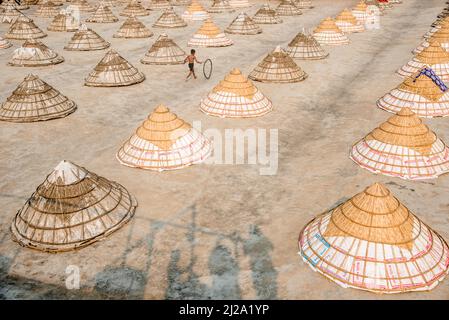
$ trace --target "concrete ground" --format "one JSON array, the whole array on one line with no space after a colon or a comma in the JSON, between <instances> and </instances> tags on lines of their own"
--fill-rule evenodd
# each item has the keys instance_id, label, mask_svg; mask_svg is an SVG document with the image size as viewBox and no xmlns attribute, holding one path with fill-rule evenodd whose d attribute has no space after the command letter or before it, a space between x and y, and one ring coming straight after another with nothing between
<instances>
[{"instance_id":1,"label":"concrete ground","mask_svg":"<svg viewBox=\"0 0 449 320\"><path fill-rule=\"evenodd\" d=\"M316 7L297 17L286 17L284 24L263 26L263 33L256 36L230 36L236 43L229 48L198 49L198 59L212 58L214 65L213 78L184 82L187 66L146 66L138 62L162 30L153 29L155 37L143 40L127 40L111 38L124 19L114 24L89 24L148 78L141 84L122 88L92 88L83 86L83 80L105 52L69 52L62 49L72 34L50 32L43 42L64 56L65 62L55 66L39 68L18 68L5 65L21 42L14 41L14 47L0 52L0 100L4 101L28 73L36 74L76 102L79 110L64 119L30 124L0 123L0 297L8 299L27 298L67 298L222 299L449 299L449 278L431 292L390 295L378 295L353 289L344 289L311 270L298 256L297 240L299 232L310 219L357 193L373 182L384 182L415 214L449 240L449 177L420 182L411 182L372 174L354 164L348 157L351 145L391 115L375 107L377 99L401 82L400 78L393 72L412 57L411 52L444 6L444 0L406 0L382 18L382 29L353 35L349 46L331 48L328 60L298 63L310 75L306 81L294 84L255 84L274 102L274 111L264 117L253 119L223 119L207 116L198 110L200 100L234 67L239 67L247 75L265 55L277 45L285 45L303 28L313 28L324 18L356 4L355 0L314 0ZM76 252L49 254L22 248L11 240L9 226L15 214L55 165L62 159L70 160L94 172L124 185L139 201L135 217L124 227L106 239ZM178 171L159 173L124 167L115 159L115 152L159 102L164 103L186 121L201 121L203 129L262 128L279 130L279 163L276 175L264 176L259 174L260 165L198 165ZM187 28L166 31L182 48L201 23L190 23ZM66 269L70 264L80 268L81 289L66 290ZM449 119L425 120L445 142L449 142ZM213 15L214 21L224 29L238 13ZM160 14L154 12L140 20L150 27ZM35 18L36 24L45 29L50 19ZM245 11L252 15L263 2L258 0L257 5ZM1 24L0 34L4 34L10 25Z\"/></svg>"}]
</instances>

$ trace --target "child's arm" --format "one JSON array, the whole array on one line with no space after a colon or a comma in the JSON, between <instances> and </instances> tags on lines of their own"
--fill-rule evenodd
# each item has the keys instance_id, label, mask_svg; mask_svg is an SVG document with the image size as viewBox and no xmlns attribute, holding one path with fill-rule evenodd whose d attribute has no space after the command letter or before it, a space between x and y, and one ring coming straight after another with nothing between
<instances>
[{"instance_id":1,"label":"child's arm","mask_svg":"<svg viewBox=\"0 0 449 320\"><path fill-rule=\"evenodd\" d=\"M195 60L198 64L202 64L202 62L198 61L196 57L194 58Z\"/></svg>"},{"instance_id":2,"label":"child's arm","mask_svg":"<svg viewBox=\"0 0 449 320\"><path fill-rule=\"evenodd\" d=\"M184 65L188 60L188 55L184 60Z\"/></svg>"}]
</instances>

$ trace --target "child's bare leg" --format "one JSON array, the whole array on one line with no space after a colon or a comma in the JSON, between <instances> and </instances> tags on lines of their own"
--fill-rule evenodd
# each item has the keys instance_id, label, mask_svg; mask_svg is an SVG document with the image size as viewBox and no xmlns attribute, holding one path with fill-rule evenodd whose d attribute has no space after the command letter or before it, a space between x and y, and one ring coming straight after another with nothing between
<instances>
[{"instance_id":1,"label":"child's bare leg","mask_svg":"<svg viewBox=\"0 0 449 320\"><path fill-rule=\"evenodd\" d=\"M197 78L195 74L195 71L192 71L194 78L194 79L198 79Z\"/></svg>"}]
</instances>

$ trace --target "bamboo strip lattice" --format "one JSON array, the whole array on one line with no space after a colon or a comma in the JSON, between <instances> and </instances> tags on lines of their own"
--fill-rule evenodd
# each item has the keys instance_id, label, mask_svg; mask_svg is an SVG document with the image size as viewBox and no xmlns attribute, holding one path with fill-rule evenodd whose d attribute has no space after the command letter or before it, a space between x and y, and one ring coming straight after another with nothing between
<instances>
[{"instance_id":1,"label":"bamboo strip lattice","mask_svg":"<svg viewBox=\"0 0 449 320\"><path fill-rule=\"evenodd\" d=\"M228 0L213 0L212 4L207 11L210 13L222 13L233 12L236 10L230 5Z\"/></svg>"},{"instance_id":2,"label":"bamboo strip lattice","mask_svg":"<svg viewBox=\"0 0 449 320\"><path fill-rule=\"evenodd\" d=\"M10 39L20 40L35 39L42 38L47 36L39 27L34 24L33 20L23 15L17 18L15 22L11 25L8 31L5 35L5 38Z\"/></svg>"},{"instance_id":3,"label":"bamboo strip lattice","mask_svg":"<svg viewBox=\"0 0 449 320\"><path fill-rule=\"evenodd\" d=\"M0 49L7 49L11 47L12 45L12 43L6 39L4 39L4 38L0 36Z\"/></svg>"},{"instance_id":4,"label":"bamboo strip lattice","mask_svg":"<svg viewBox=\"0 0 449 320\"><path fill-rule=\"evenodd\" d=\"M120 14L120 16L125 16L129 17L134 16L147 16L149 15L149 11L144 8L138 1L134 0L132 0L123 10Z\"/></svg>"},{"instance_id":5,"label":"bamboo strip lattice","mask_svg":"<svg viewBox=\"0 0 449 320\"><path fill-rule=\"evenodd\" d=\"M109 7L104 5L105 4L100 3L100 4L93 14L87 19L86 18L86 22L95 23L114 23L120 20L113 14L113 13Z\"/></svg>"},{"instance_id":6,"label":"bamboo strip lattice","mask_svg":"<svg viewBox=\"0 0 449 320\"><path fill-rule=\"evenodd\" d=\"M76 6L80 12L86 12L86 13L95 11L95 8L89 4L90 3L86 0L72 0L71 3L71 5Z\"/></svg>"},{"instance_id":7,"label":"bamboo strip lattice","mask_svg":"<svg viewBox=\"0 0 449 320\"><path fill-rule=\"evenodd\" d=\"M297 0L293 3L300 9L310 9L314 8L314 6L312 2L312 0Z\"/></svg>"},{"instance_id":8,"label":"bamboo strip lattice","mask_svg":"<svg viewBox=\"0 0 449 320\"><path fill-rule=\"evenodd\" d=\"M255 35L261 33L262 33L262 29L256 24L254 22L247 14L242 12L237 16L225 30L226 33L245 35Z\"/></svg>"},{"instance_id":9,"label":"bamboo strip lattice","mask_svg":"<svg viewBox=\"0 0 449 320\"><path fill-rule=\"evenodd\" d=\"M187 26L187 23L176 13L172 7L166 9L153 25L153 27L158 28L182 28Z\"/></svg>"},{"instance_id":10,"label":"bamboo strip lattice","mask_svg":"<svg viewBox=\"0 0 449 320\"><path fill-rule=\"evenodd\" d=\"M99 35L94 31L86 26L87 25L82 24L77 32L73 36L69 42L64 48L64 50L73 51L85 51L102 50L110 47L110 43L106 41Z\"/></svg>"},{"instance_id":11,"label":"bamboo strip lattice","mask_svg":"<svg viewBox=\"0 0 449 320\"><path fill-rule=\"evenodd\" d=\"M165 34L161 34L145 55L143 59L141 59L141 63L145 64L160 65L164 65L183 64L186 54L176 43Z\"/></svg>"},{"instance_id":12,"label":"bamboo strip lattice","mask_svg":"<svg viewBox=\"0 0 449 320\"><path fill-rule=\"evenodd\" d=\"M306 60L316 60L328 58L329 54L321 46L315 38L311 35L307 35L300 31L295 37L288 45L286 51L289 56L295 59Z\"/></svg>"},{"instance_id":13,"label":"bamboo strip lattice","mask_svg":"<svg viewBox=\"0 0 449 320\"><path fill-rule=\"evenodd\" d=\"M182 18L187 21L202 21L207 19L210 17L209 15L201 4L196 0L192 0L191 4L187 7L187 10L183 13Z\"/></svg>"},{"instance_id":14,"label":"bamboo strip lattice","mask_svg":"<svg viewBox=\"0 0 449 320\"><path fill-rule=\"evenodd\" d=\"M449 29L444 30L442 29L432 34L432 36L426 40L423 41L418 47L413 50L413 54L417 54L421 53L424 49L429 47L430 46L430 42L435 41L439 42L441 46L444 50L449 52Z\"/></svg>"},{"instance_id":15,"label":"bamboo strip lattice","mask_svg":"<svg viewBox=\"0 0 449 320\"><path fill-rule=\"evenodd\" d=\"M18 48L13 52L11 60L7 64L11 66L32 67L40 67L58 64L63 62L64 58L57 53L46 46L45 44L38 40L34 39L29 39L24 42L20 48Z\"/></svg>"},{"instance_id":16,"label":"bamboo strip lattice","mask_svg":"<svg viewBox=\"0 0 449 320\"><path fill-rule=\"evenodd\" d=\"M362 23L365 23L366 19L367 21L368 13L368 7L364 1L365 0L361 0L352 10L352 13L356 19Z\"/></svg>"},{"instance_id":17,"label":"bamboo strip lattice","mask_svg":"<svg viewBox=\"0 0 449 320\"><path fill-rule=\"evenodd\" d=\"M171 7L170 2L167 0L151 0L149 8L152 10L165 10Z\"/></svg>"},{"instance_id":18,"label":"bamboo strip lattice","mask_svg":"<svg viewBox=\"0 0 449 320\"><path fill-rule=\"evenodd\" d=\"M48 31L57 32L73 32L79 29L79 22L70 12L63 9L62 9L58 15L54 18L47 28Z\"/></svg>"},{"instance_id":19,"label":"bamboo strip lattice","mask_svg":"<svg viewBox=\"0 0 449 320\"><path fill-rule=\"evenodd\" d=\"M294 4L293 0L282 0L276 9L276 11L277 15L282 16L292 16L301 15L302 13L300 9Z\"/></svg>"},{"instance_id":20,"label":"bamboo strip lattice","mask_svg":"<svg viewBox=\"0 0 449 320\"><path fill-rule=\"evenodd\" d=\"M354 33L366 31L364 26L361 22L357 20L350 10L346 9L344 9L335 19L335 24L345 33Z\"/></svg>"},{"instance_id":21,"label":"bamboo strip lattice","mask_svg":"<svg viewBox=\"0 0 449 320\"><path fill-rule=\"evenodd\" d=\"M35 15L43 18L52 18L56 16L59 12L58 6L53 3L52 1L48 1L39 6L35 13Z\"/></svg>"},{"instance_id":22,"label":"bamboo strip lattice","mask_svg":"<svg viewBox=\"0 0 449 320\"><path fill-rule=\"evenodd\" d=\"M193 36L189 41L188 46L213 47L220 47L229 46L233 44L232 40L226 37L226 35L215 25L211 19L207 19L200 28Z\"/></svg>"},{"instance_id":23,"label":"bamboo strip lattice","mask_svg":"<svg viewBox=\"0 0 449 320\"><path fill-rule=\"evenodd\" d=\"M231 7L240 9L241 8L248 8L252 6L252 4L247 0L229 0L229 5L230 3Z\"/></svg>"},{"instance_id":24,"label":"bamboo strip lattice","mask_svg":"<svg viewBox=\"0 0 449 320\"><path fill-rule=\"evenodd\" d=\"M336 24L332 18L328 17L322 21L318 27L314 30L313 35L316 40L322 45L336 46L349 44L350 40L349 39Z\"/></svg>"},{"instance_id":25,"label":"bamboo strip lattice","mask_svg":"<svg viewBox=\"0 0 449 320\"><path fill-rule=\"evenodd\" d=\"M10 24L14 23L19 16L23 15L22 13L13 6L12 5L8 5L4 10L2 13L0 9L0 23L6 23Z\"/></svg>"},{"instance_id":26,"label":"bamboo strip lattice","mask_svg":"<svg viewBox=\"0 0 449 320\"><path fill-rule=\"evenodd\" d=\"M255 14L252 19L257 24L278 24L283 22L283 21L278 15L275 10L271 8L268 4L264 4Z\"/></svg>"},{"instance_id":27,"label":"bamboo strip lattice","mask_svg":"<svg viewBox=\"0 0 449 320\"><path fill-rule=\"evenodd\" d=\"M117 32L112 36L115 38L148 38L153 36L153 32L134 16L132 16L127 18Z\"/></svg>"}]
</instances>

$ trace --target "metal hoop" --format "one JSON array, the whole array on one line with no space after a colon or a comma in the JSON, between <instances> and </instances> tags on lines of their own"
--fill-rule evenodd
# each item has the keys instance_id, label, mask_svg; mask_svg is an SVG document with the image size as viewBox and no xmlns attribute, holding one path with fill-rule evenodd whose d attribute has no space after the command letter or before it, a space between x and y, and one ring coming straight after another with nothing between
<instances>
[{"instance_id":1,"label":"metal hoop","mask_svg":"<svg viewBox=\"0 0 449 320\"><path fill-rule=\"evenodd\" d=\"M203 64L203 74L206 79L210 79L211 75L212 75L213 67L212 60L210 59L206 59ZM210 68L209 72L206 72L206 65L209 64L210 64Z\"/></svg>"}]
</instances>

